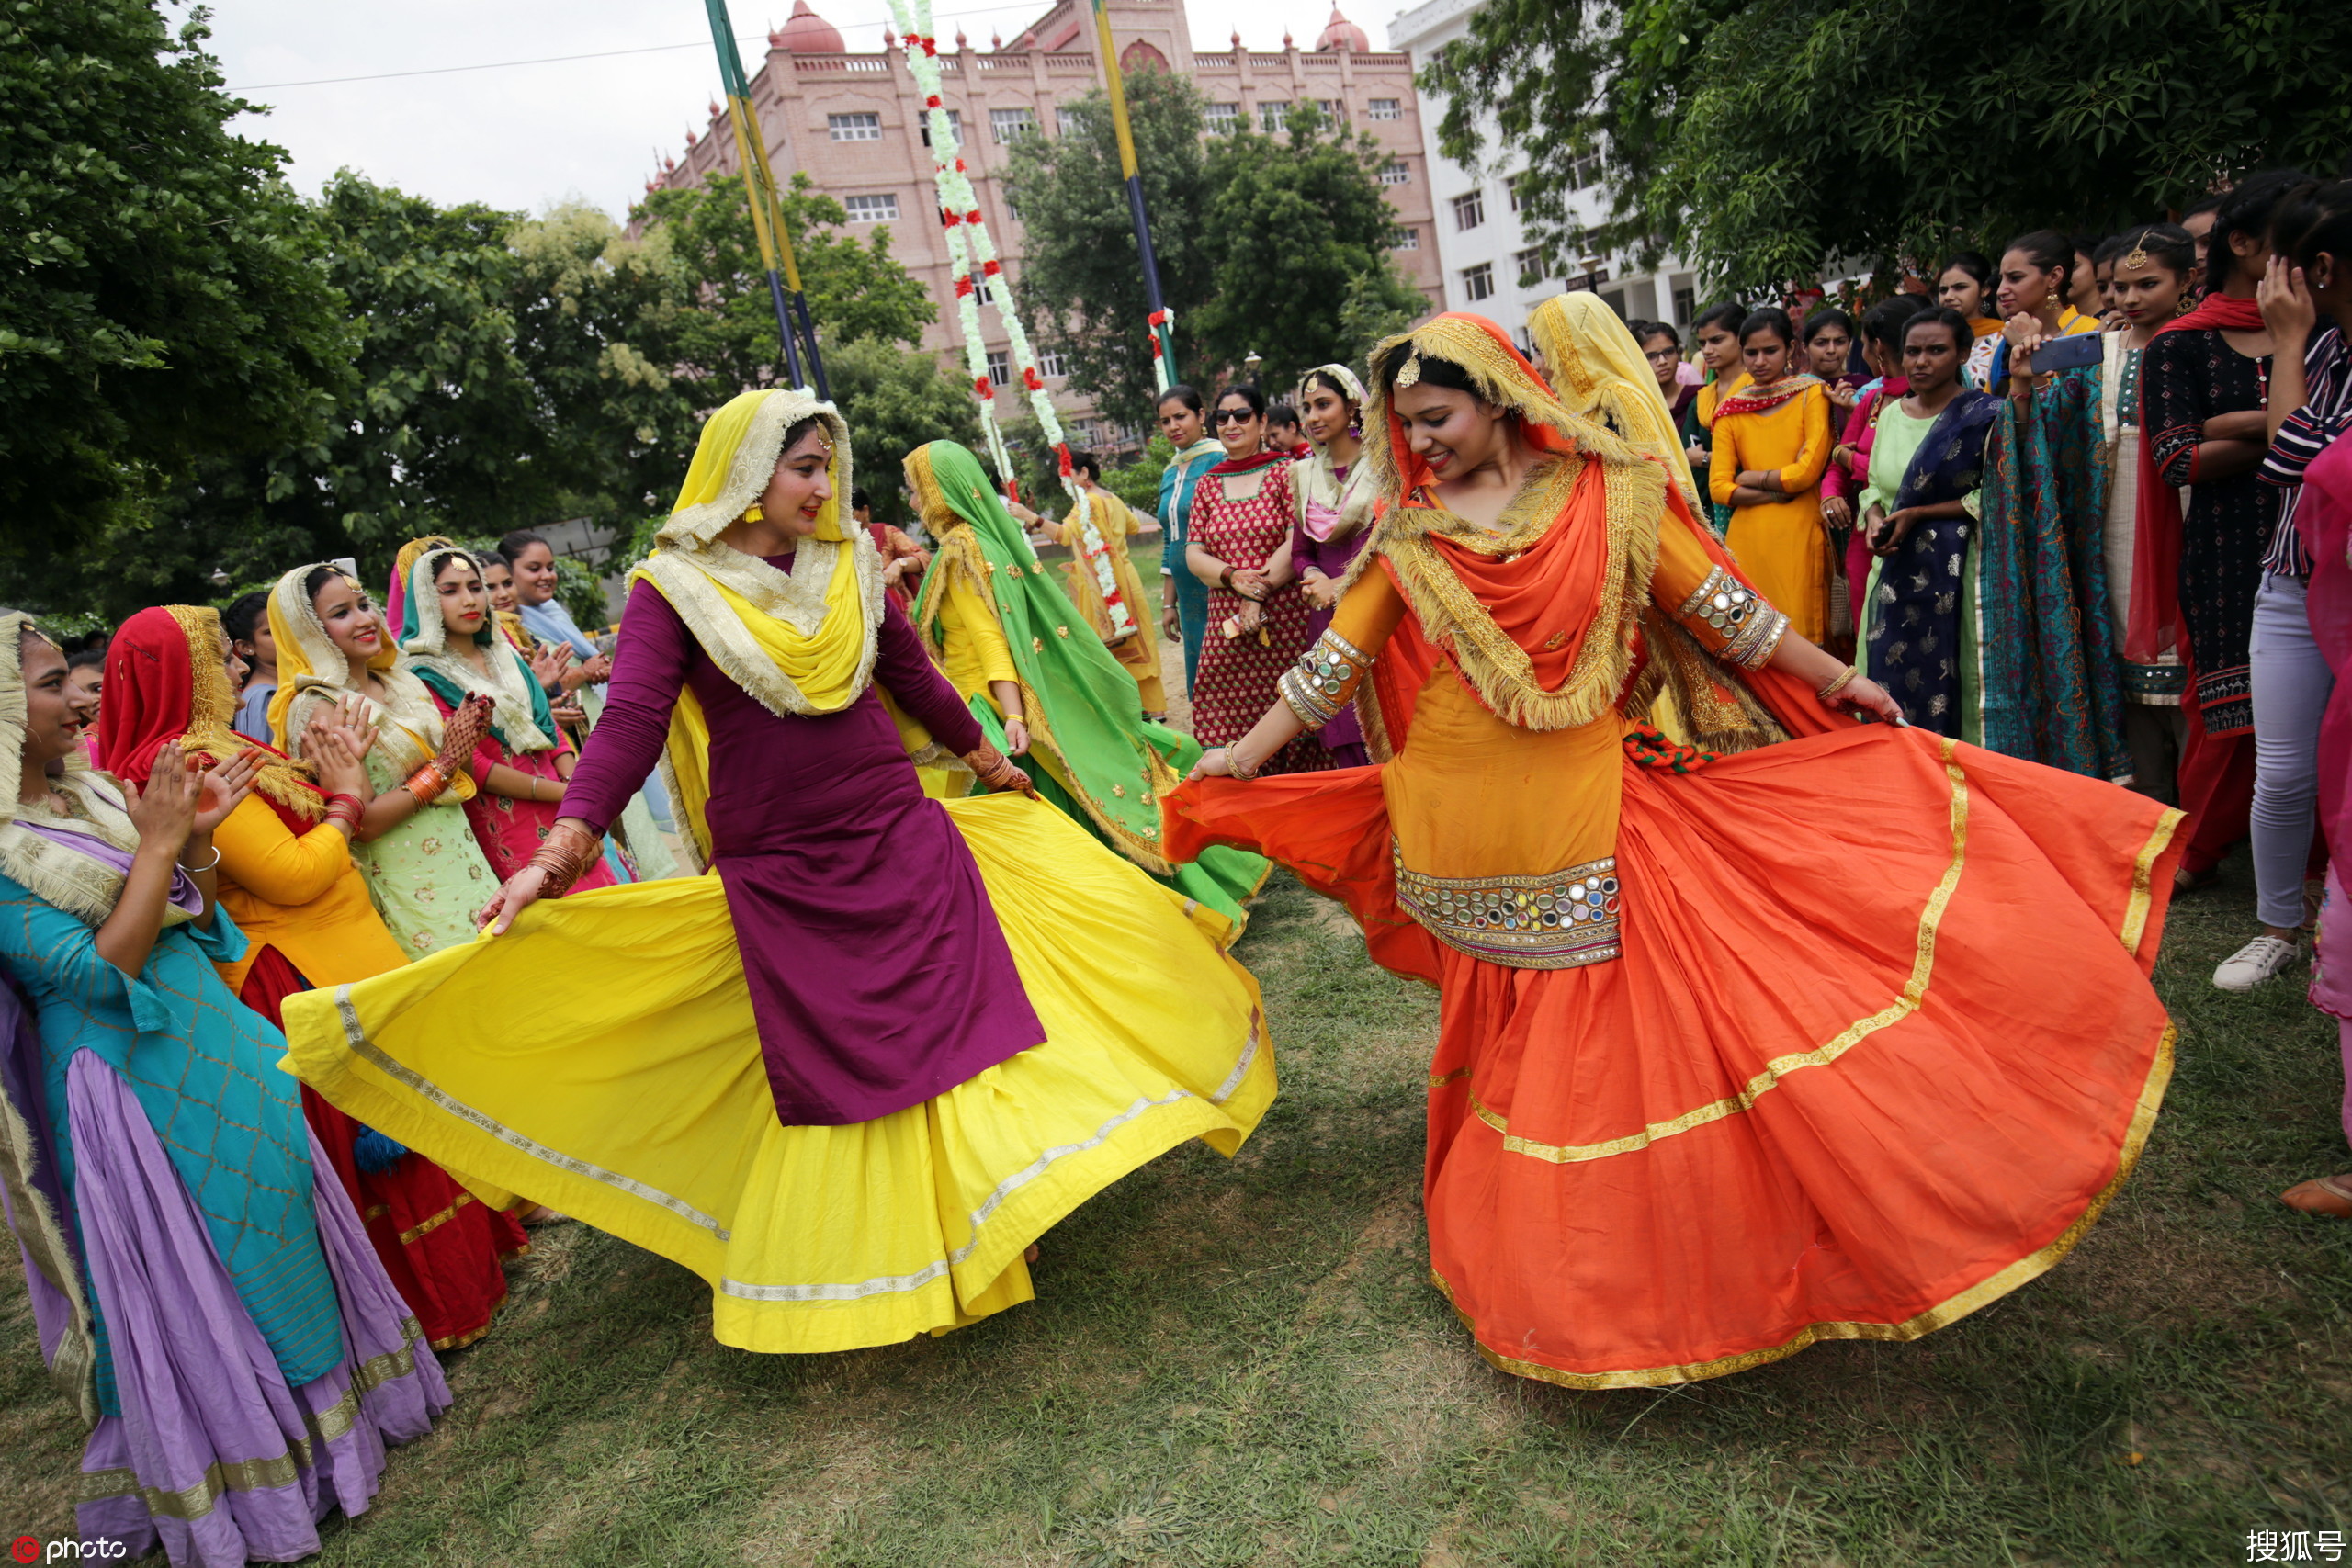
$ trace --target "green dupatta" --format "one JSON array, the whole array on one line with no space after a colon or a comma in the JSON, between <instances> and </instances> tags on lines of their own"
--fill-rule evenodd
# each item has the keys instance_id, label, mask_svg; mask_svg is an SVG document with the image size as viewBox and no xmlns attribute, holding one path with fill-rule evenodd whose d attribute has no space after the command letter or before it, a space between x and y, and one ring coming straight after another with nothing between
<instances>
[{"instance_id":1,"label":"green dupatta","mask_svg":"<svg viewBox=\"0 0 2352 1568\"><path fill-rule=\"evenodd\" d=\"M403 597L398 643L413 674L453 709L474 693L491 697L494 705L488 728L510 753L554 750L558 732L550 701L523 657L500 632L494 613L472 639L488 651L492 671L487 678L448 645L434 581L440 570L453 557L475 565L471 551L452 547L430 548L413 564Z\"/></svg>"},{"instance_id":2,"label":"green dupatta","mask_svg":"<svg viewBox=\"0 0 2352 1568\"><path fill-rule=\"evenodd\" d=\"M1220 847L1194 865L1174 866L1161 849L1160 798L1178 785L1202 753L1196 740L1144 718L1138 687L1030 548L1024 533L989 486L978 457L960 445L941 440L919 448L906 459L907 475L940 551L925 578L914 621L935 654L944 645L939 614L951 581L961 575L994 610L1016 671L1034 751L1083 820L1125 857L1232 918L1237 934L1243 918L1238 902L1261 886L1271 865L1261 856ZM978 695L970 704L994 742L1001 743L1001 723L991 702Z\"/></svg>"}]
</instances>

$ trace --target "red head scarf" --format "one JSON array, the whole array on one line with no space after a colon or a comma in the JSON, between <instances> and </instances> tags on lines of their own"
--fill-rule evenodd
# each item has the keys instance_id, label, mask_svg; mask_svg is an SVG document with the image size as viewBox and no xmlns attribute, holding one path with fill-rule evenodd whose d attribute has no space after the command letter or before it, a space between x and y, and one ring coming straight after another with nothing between
<instances>
[{"instance_id":1,"label":"red head scarf","mask_svg":"<svg viewBox=\"0 0 2352 1568\"><path fill-rule=\"evenodd\" d=\"M322 818L324 800L296 764L273 749L250 740L228 728L235 706L225 669L226 645L216 611L201 606L168 606L145 609L127 621L109 644L105 669L105 719L99 739L101 768L125 782L143 786L166 746L220 761L254 749L269 755L254 787L292 830L301 833Z\"/></svg>"}]
</instances>

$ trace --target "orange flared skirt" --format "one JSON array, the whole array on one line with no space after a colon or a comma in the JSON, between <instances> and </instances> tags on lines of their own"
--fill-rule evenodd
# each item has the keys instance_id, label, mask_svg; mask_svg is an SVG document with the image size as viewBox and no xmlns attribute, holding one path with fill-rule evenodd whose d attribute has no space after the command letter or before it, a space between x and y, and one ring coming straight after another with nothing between
<instances>
[{"instance_id":1,"label":"orange flared skirt","mask_svg":"<svg viewBox=\"0 0 2352 1568\"><path fill-rule=\"evenodd\" d=\"M2177 813L2114 786L1911 730L1871 726L1767 747L1677 774L1626 763L1617 859L1623 906L1623 956L1576 969L1509 969L1440 945L1396 907L1380 768L1189 785L1169 800L1170 853L1227 842L1262 851L1357 914L1376 960L1441 987L1442 1032L1429 1078L1425 1194L1433 1273L1490 1361L1505 1371L1578 1388L1655 1386L1740 1371L1830 1338L1910 1339L1953 1322L2057 1263L2097 1218L2143 1147L2171 1068L2173 1031L2149 980L2171 882Z\"/></svg>"}]
</instances>

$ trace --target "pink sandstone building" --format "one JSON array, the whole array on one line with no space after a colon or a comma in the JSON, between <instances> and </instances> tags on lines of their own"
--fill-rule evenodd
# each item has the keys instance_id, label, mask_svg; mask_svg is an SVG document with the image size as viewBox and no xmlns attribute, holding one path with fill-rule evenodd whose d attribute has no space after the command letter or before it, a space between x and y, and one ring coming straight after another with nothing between
<instances>
[{"instance_id":1,"label":"pink sandstone building","mask_svg":"<svg viewBox=\"0 0 2352 1568\"><path fill-rule=\"evenodd\" d=\"M961 381L946 246L935 216L924 118L912 77L888 35L883 53L848 53L839 32L799 0L788 23L769 36L769 51L752 78L752 94L779 182L801 173L847 209L852 227L888 226L894 254L943 305L923 342ZM1206 101L1212 134L1247 119L1278 130L1289 105L1312 99L1337 123L1372 135L1388 155L1381 175L1396 214L1396 257L1405 274L1437 303L1442 288L1422 134L1408 55L1370 51L1366 35L1336 9L1311 50L1285 36L1280 51L1247 51L1237 33L1227 52L1193 50L1182 0L1109 0L1114 42L1125 69L1167 68L1190 76ZM1002 191L1011 142L1027 132L1059 135L1057 109L1102 85L1091 10L1084 0L1060 0L1012 41L976 51L960 33L940 54L946 107L956 122L963 155L1010 274L1018 277L1023 231ZM667 158L648 188L691 186L711 173L733 173L737 152L722 107L713 104L707 130L690 133L683 159ZM1058 404L1070 412L1073 440L1117 448L1134 438L1091 417L1082 389L1066 388L1049 354L1043 367ZM1019 417L1005 341L992 311L981 313L1002 420Z\"/></svg>"}]
</instances>

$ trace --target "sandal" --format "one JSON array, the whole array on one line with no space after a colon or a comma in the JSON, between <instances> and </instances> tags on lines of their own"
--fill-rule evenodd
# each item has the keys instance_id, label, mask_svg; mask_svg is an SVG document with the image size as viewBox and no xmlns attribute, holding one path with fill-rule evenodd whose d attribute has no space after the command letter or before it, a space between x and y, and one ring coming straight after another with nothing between
<instances>
[{"instance_id":1,"label":"sandal","mask_svg":"<svg viewBox=\"0 0 2352 1568\"><path fill-rule=\"evenodd\" d=\"M2297 1184L2281 1195L2281 1201L2290 1207L2304 1213L2328 1217L2352 1219L2352 1190L2340 1178L2324 1177Z\"/></svg>"}]
</instances>

